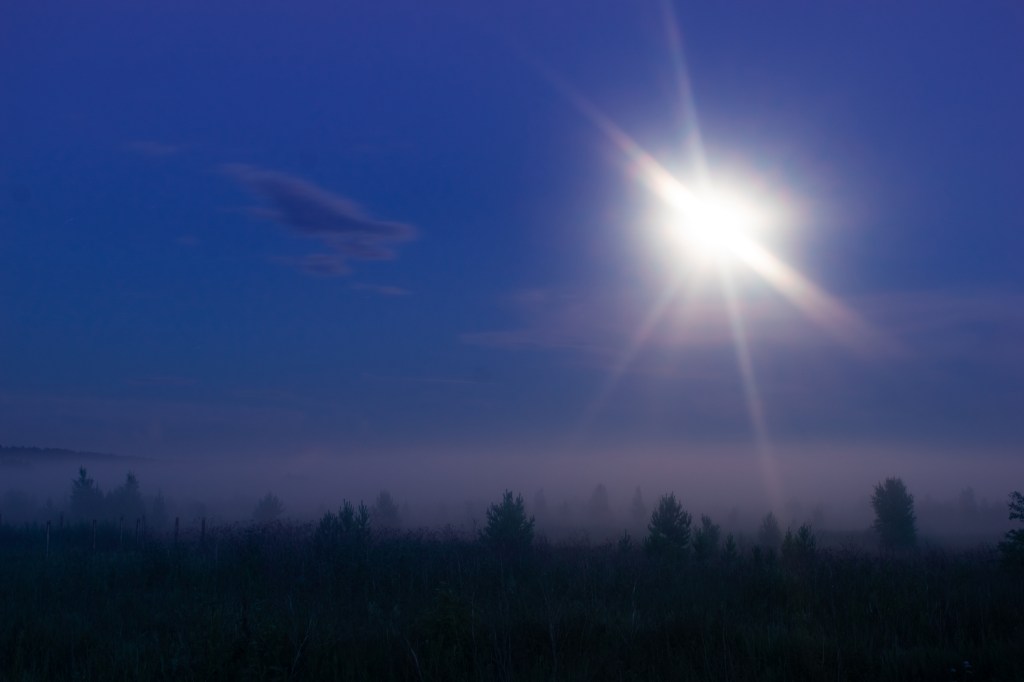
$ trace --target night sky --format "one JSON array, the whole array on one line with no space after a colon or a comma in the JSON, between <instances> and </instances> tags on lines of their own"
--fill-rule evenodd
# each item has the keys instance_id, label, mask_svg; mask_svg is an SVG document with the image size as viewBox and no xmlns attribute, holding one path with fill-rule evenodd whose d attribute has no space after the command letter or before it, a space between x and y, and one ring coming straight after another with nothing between
<instances>
[{"instance_id":1,"label":"night sky","mask_svg":"<svg viewBox=\"0 0 1024 682\"><path fill-rule=\"evenodd\" d=\"M758 447L784 458L788 449L928 454L959 458L1018 453L1024 438L1024 173L1024 5L1017 2L840 3L776 2L355 2L102 2L9 0L0 6L0 443L97 450L150 457L295 456L313 452L332 457L428 452L483 458L498 451L536 458L562 453L700 453L732 448L756 467ZM659 199L624 139L684 182L701 172L781 207L759 243L823 292L851 326L808 309L739 260L710 267L658 240ZM737 353L737 318L748 353Z\"/></svg>"}]
</instances>

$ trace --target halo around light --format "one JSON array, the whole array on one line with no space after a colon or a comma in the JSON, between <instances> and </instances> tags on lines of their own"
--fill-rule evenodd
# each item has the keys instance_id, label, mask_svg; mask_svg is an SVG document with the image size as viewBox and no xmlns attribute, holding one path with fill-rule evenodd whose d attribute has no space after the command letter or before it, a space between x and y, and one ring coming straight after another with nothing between
<instances>
[{"instance_id":1,"label":"halo around light","mask_svg":"<svg viewBox=\"0 0 1024 682\"><path fill-rule=\"evenodd\" d=\"M664 208L659 219L664 233L674 247L678 248L684 257L716 261L720 263L741 259L752 250L773 222L771 212L762 204L730 187L704 186L694 191L673 178L660 177L654 184L654 189L662 201Z\"/></svg>"}]
</instances>

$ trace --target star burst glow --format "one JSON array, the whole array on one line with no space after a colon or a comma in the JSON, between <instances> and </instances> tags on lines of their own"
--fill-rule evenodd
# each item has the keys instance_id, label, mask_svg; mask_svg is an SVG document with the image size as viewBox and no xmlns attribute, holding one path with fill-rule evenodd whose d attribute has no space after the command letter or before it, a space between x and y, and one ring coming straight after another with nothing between
<instances>
[{"instance_id":1,"label":"star burst glow","mask_svg":"<svg viewBox=\"0 0 1024 682\"><path fill-rule=\"evenodd\" d=\"M773 505L780 503L782 495L771 448L764 406L760 395L733 273L736 264L753 273L779 293L825 331L855 351L866 352L888 348L891 344L838 300L776 255L764 242L765 233L778 226L779 212L762 198L756 199L734 186L716 186L710 178L696 122L697 118L676 22L670 6L666 3L666 23L673 60L679 77L685 111L690 119L691 143L694 165L701 171L699 181L685 182L674 175L591 103L548 71L547 78L621 151L627 164L633 167L641 184L654 196L659 217L654 223L655 236L685 260L695 261L700 267L692 269L698 276L717 269L745 400L767 493ZM652 306L584 415L583 430L594 420L640 349L646 344L658 323L679 296L685 294L684 309L689 300L682 279L677 277ZM690 284L700 284L692 278Z\"/></svg>"}]
</instances>

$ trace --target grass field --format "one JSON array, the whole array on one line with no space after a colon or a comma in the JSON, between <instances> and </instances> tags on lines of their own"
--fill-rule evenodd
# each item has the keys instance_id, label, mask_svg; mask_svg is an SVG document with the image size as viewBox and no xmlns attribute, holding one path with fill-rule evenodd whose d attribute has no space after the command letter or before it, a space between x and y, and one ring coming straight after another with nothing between
<instances>
[{"instance_id":1,"label":"grass field","mask_svg":"<svg viewBox=\"0 0 1024 682\"><path fill-rule=\"evenodd\" d=\"M101 525L94 539L90 526L52 530L47 556L44 527L0 528L0 678L8 680L57 679L628 680L826 680L1024 680L1024 577L1001 567L992 552L918 552L896 557L841 550L820 551L795 563L771 552L745 550L734 557L658 561L630 542L597 546L536 544L531 550L501 559L476 539L451 532L412 532L319 538L312 524L214 527L204 535L147 537Z\"/></svg>"}]
</instances>

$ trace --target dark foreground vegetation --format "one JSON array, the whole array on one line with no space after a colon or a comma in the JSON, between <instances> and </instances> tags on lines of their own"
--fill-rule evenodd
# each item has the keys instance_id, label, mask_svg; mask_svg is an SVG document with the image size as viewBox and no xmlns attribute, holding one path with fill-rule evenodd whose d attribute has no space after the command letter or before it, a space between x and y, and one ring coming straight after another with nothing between
<instances>
[{"instance_id":1,"label":"dark foreground vegetation","mask_svg":"<svg viewBox=\"0 0 1024 682\"><path fill-rule=\"evenodd\" d=\"M0 680L77 679L610 680L914 680L1024 680L1024 575L993 552L820 550L807 533L788 538L777 550L723 544L695 553L695 537L670 551L655 551L666 543L622 541L599 546L551 544L536 539L507 496L504 512L495 505L484 533L372 531L366 511L347 506L312 525L263 524L200 529L157 535L118 525L50 527L48 547L46 525L0 526Z\"/></svg>"}]
</instances>

